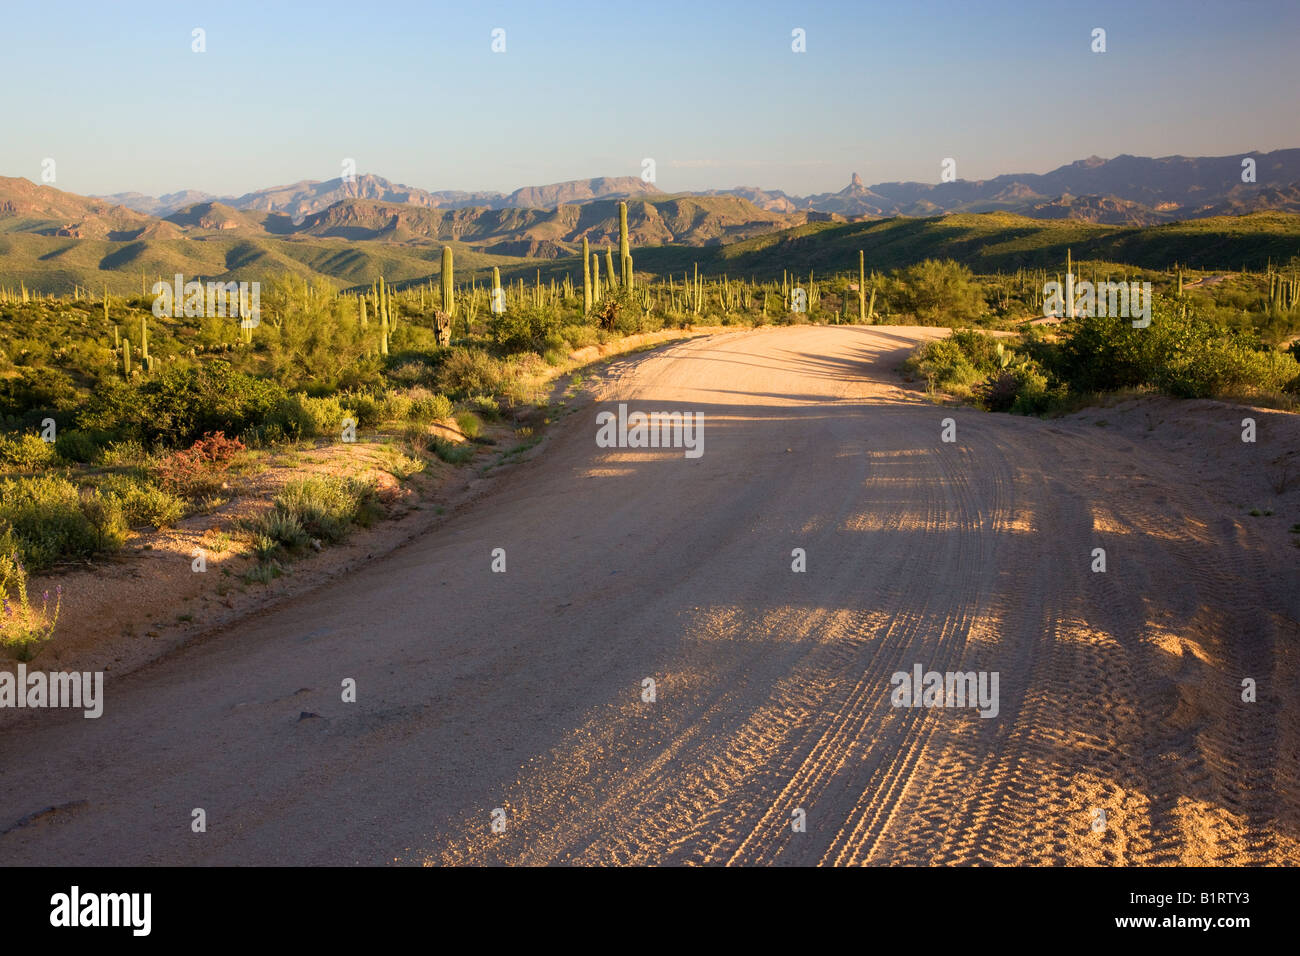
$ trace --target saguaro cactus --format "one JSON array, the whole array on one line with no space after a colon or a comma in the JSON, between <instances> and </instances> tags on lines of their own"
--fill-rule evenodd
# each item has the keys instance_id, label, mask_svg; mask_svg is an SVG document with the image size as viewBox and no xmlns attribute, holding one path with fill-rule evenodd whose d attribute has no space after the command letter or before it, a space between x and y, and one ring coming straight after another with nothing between
<instances>
[{"instance_id":1,"label":"saguaro cactus","mask_svg":"<svg viewBox=\"0 0 1300 956\"><path fill-rule=\"evenodd\" d=\"M1075 317L1074 310L1074 278L1072 268L1072 259L1071 250L1067 247L1067 268L1064 285L1062 286L1066 300L1065 305L1065 311L1066 317L1072 319Z\"/></svg>"},{"instance_id":2,"label":"saguaro cactus","mask_svg":"<svg viewBox=\"0 0 1300 956\"><path fill-rule=\"evenodd\" d=\"M583 287L584 315L592 310L593 302L591 279L591 265L588 239L585 235L582 240L583 274Z\"/></svg>"},{"instance_id":3,"label":"saguaro cactus","mask_svg":"<svg viewBox=\"0 0 1300 956\"><path fill-rule=\"evenodd\" d=\"M444 246L442 253L441 280L442 309L454 318L455 313L454 304L454 279L453 252L451 246Z\"/></svg>"},{"instance_id":4,"label":"saguaro cactus","mask_svg":"<svg viewBox=\"0 0 1300 956\"><path fill-rule=\"evenodd\" d=\"M612 290L617 288L617 283L615 277L615 273L612 254L612 250L607 246L605 253L605 262L606 282Z\"/></svg>"},{"instance_id":5,"label":"saguaro cactus","mask_svg":"<svg viewBox=\"0 0 1300 956\"><path fill-rule=\"evenodd\" d=\"M865 324L866 320L865 263L864 251L859 250L859 277L858 288L859 322Z\"/></svg>"},{"instance_id":6,"label":"saguaro cactus","mask_svg":"<svg viewBox=\"0 0 1300 956\"><path fill-rule=\"evenodd\" d=\"M628 232L627 203L621 200L618 205L619 211L619 248L620 262L622 266L621 283L624 289L631 289L630 272L630 250Z\"/></svg>"},{"instance_id":7,"label":"saguaro cactus","mask_svg":"<svg viewBox=\"0 0 1300 956\"><path fill-rule=\"evenodd\" d=\"M131 353L129 339L123 340L123 360L125 377L129 379L131 374Z\"/></svg>"},{"instance_id":8,"label":"saguaro cactus","mask_svg":"<svg viewBox=\"0 0 1300 956\"><path fill-rule=\"evenodd\" d=\"M591 253L591 266L593 285L593 302L599 300L601 296L601 289L599 259L597 253Z\"/></svg>"},{"instance_id":9,"label":"saguaro cactus","mask_svg":"<svg viewBox=\"0 0 1300 956\"><path fill-rule=\"evenodd\" d=\"M147 365L149 360L148 335L147 321L146 317L142 316L140 324L141 342L141 360Z\"/></svg>"}]
</instances>

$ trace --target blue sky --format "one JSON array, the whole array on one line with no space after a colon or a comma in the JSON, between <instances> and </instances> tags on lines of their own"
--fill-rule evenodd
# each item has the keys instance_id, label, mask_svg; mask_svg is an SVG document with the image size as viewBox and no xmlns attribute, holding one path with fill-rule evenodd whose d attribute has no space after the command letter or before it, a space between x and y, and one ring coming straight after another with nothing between
<instances>
[{"instance_id":1,"label":"blue sky","mask_svg":"<svg viewBox=\"0 0 1300 956\"><path fill-rule=\"evenodd\" d=\"M600 175L639 175L643 158L655 159L658 187L670 191L750 184L800 194L840 189L855 170L869 183L905 179L937 182L942 158L955 157L959 178L976 179L1008 172L1042 172L1087 155L1223 155L1300 146L1295 95L1300 86L1300 4L1289 2L1002 2L998 0L790 3L742 2L315 3L43 2L8 5L3 53L5 114L0 140L0 174L39 180L43 158L56 159L56 187L78 193L165 192L186 188L234 194L299 180L336 178L347 156L359 169L425 189L501 189ZM1107 30L1107 53L1089 50L1094 26ZM791 52L791 30L806 30L806 53ZM192 53L191 31L205 29L207 52ZM491 52L492 29L505 29L506 52Z\"/></svg>"}]
</instances>

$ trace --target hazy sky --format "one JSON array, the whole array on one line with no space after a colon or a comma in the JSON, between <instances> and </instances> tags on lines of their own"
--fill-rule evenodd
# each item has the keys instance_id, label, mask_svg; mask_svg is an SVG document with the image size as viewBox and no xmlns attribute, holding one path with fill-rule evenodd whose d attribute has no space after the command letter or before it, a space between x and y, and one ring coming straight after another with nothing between
<instances>
[{"instance_id":1,"label":"hazy sky","mask_svg":"<svg viewBox=\"0 0 1300 956\"><path fill-rule=\"evenodd\" d=\"M867 181L938 180L942 158L955 157L958 177L971 180L1009 172L1042 172L1087 155L1224 155L1300 146L1296 92L1300 87L1300 2L1003 2L992 0L790 3L655 0L410 3L74 2L7 3L3 48L4 122L0 126L0 174L40 180L42 159L55 159L56 187L78 193L165 192L188 188L229 195L304 179L336 178L346 156L367 172L424 189L501 189L600 175L640 175L643 158L655 159L658 187L669 191L751 184L801 194L840 189L855 170ZM1106 53L1090 51L1094 27L1106 29ZM191 52L195 27L206 30L206 53ZM791 31L806 30L806 53L793 53ZM505 29L505 53L491 52L493 29Z\"/></svg>"}]
</instances>

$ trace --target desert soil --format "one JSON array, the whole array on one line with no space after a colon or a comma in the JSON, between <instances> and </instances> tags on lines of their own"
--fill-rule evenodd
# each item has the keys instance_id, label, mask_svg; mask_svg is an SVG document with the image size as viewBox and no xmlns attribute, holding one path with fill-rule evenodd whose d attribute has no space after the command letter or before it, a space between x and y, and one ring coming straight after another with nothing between
<instances>
[{"instance_id":1,"label":"desert soil","mask_svg":"<svg viewBox=\"0 0 1300 956\"><path fill-rule=\"evenodd\" d=\"M934 405L895 371L911 346L938 331L895 327L795 327L703 338L615 362L596 394L555 425L536 457L493 478L490 489L396 549L132 672L108 674L101 719L46 709L6 721L0 741L0 864L546 864L1300 864L1300 592L1291 525L1300 519L1300 426L1295 415L1217 403L1138 399L1050 422ZM636 409L704 412L704 456L690 460L678 449L598 449L595 414L621 401ZM972 709L893 707L890 676L922 669L999 673L999 714L985 719ZM1257 419L1258 441L1241 441L1242 417ZM940 442L942 419L955 419L956 442ZM193 809L206 810L207 832L191 832ZM807 571L791 571L793 548L806 550ZM506 573L491 571L494 548L506 550ZM1107 571L1092 572L1094 548L1105 548ZM346 678L356 679L356 703L340 700ZM1242 701L1244 678L1257 682L1257 701Z\"/></svg>"}]
</instances>

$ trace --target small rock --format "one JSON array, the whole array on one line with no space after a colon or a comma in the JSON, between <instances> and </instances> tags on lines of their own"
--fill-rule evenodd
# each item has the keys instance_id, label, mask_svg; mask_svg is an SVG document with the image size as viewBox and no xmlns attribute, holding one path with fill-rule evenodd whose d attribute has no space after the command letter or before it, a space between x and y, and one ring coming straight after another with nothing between
<instances>
[{"instance_id":1,"label":"small rock","mask_svg":"<svg viewBox=\"0 0 1300 956\"><path fill-rule=\"evenodd\" d=\"M318 539L312 539L310 543L311 546L314 551L319 552L322 550L322 542Z\"/></svg>"},{"instance_id":2,"label":"small rock","mask_svg":"<svg viewBox=\"0 0 1300 956\"><path fill-rule=\"evenodd\" d=\"M303 711L298 718L299 722L309 719L318 718L322 718L318 713Z\"/></svg>"}]
</instances>

